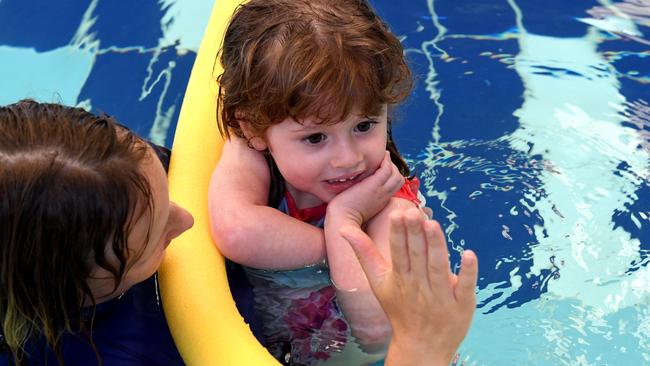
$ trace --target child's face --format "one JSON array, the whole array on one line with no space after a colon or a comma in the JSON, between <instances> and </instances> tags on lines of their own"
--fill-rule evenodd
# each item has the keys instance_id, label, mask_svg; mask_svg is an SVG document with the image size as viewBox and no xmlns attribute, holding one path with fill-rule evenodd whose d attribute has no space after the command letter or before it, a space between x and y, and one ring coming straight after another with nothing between
<instances>
[{"instance_id":1,"label":"child's face","mask_svg":"<svg viewBox=\"0 0 650 366\"><path fill-rule=\"evenodd\" d=\"M290 118L272 126L265 133L266 144L287 184L289 190L296 201L298 208L305 208L331 201L337 195L373 173L380 165L385 155L387 139L387 107L383 105L378 116L361 116L356 107L345 120L332 124L317 124L316 118L307 118L300 123Z\"/></svg>"}]
</instances>

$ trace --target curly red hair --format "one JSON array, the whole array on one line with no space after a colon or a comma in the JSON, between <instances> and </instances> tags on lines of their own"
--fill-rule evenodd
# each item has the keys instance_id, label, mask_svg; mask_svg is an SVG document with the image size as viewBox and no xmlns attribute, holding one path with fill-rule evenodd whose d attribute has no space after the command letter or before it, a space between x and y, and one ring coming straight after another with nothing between
<instances>
[{"instance_id":1,"label":"curly red hair","mask_svg":"<svg viewBox=\"0 0 650 366\"><path fill-rule=\"evenodd\" d=\"M317 117L324 123L334 123L343 119L357 106L364 115L376 115L382 104L392 105L403 101L410 92L412 85L411 73L406 63L401 43L388 29L365 0L253 0L238 7L230 21L220 53L220 59L224 72L218 78L219 85L218 108L221 112L218 122L221 133L226 136L244 136L238 121L246 121L255 135L262 137L267 128L289 117L299 121L307 117Z\"/></svg>"}]
</instances>

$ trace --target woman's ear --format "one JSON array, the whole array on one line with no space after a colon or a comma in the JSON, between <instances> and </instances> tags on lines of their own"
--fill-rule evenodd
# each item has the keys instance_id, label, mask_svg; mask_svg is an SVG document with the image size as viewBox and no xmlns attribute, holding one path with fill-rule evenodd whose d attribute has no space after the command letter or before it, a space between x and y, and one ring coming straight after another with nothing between
<instances>
[{"instance_id":1,"label":"woman's ear","mask_svg":"<svg viewBox=\"0 0 650 366\"><path fill-rule=\"evenodd\" d=\"M263 137L256 135L250 125L250 122L242 120L238 120L239 125L247 141L248 146L258 151L265 151L268 147Z\"/></svg>"}]
</instances>

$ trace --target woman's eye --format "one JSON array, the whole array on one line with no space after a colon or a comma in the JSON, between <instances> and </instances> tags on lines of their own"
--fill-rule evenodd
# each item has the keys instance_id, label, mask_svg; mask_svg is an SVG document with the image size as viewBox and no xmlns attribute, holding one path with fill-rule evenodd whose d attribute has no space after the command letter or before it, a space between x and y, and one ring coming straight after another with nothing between
<instances>
[{"instance_id":1,"label":"woman's eye","mask_svg":"<svg viewBox=\"0 0 650 366\"><path fill-rule=\"evenodd\" d=\"M318 133L314 134L307 136L304 140L310 144L317 144L323 141L327 137L323 134L321 133Z\"/></svg>"},{"instance_id":2,"label":"woman's eye","mask_svg":"<svg viewBox=\"0 0 650 366\"><path fill-rule=\"evenodd\" d=\"M358 123L355 129L359 132L366 132L368 131L377 123L373 121L366 121Z\"/></svg>"}]
</instances>

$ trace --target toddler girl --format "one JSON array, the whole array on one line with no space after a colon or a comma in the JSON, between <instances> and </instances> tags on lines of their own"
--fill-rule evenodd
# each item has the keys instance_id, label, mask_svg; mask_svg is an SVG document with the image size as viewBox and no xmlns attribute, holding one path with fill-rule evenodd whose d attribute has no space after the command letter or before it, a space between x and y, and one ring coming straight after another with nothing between
<instances>
[{"instance_id":1,"label":"toddler girl","mask_svg":"<svg viewBox=\"0 0 650 366\"><path fill-rule=\"evenodd\" d=\"M354 253L338 231L345 225L355 225L363 229L374 241L384 256L390 258L388 220L390 213L419 205L417 179L407 179L409 171L390 137L389 110L408 96L412 80L400 43L364 0L254 0L238 7L227 29L220 57L224 72L219 78L220 131L229 137L211 182L210 208L213 233L221 251L227 258L242 265L254 289L256 313L263 323L264 343L277 358L291 365L309 365L319 363L354 365L369 364L381 358L390 337L390 324L371 290Z\"/></svg>"}]
</instances>

